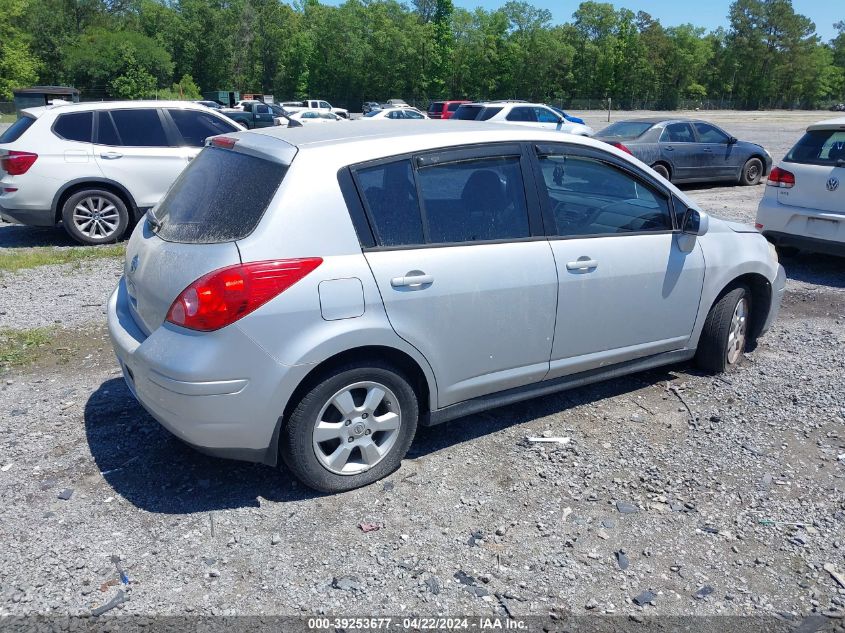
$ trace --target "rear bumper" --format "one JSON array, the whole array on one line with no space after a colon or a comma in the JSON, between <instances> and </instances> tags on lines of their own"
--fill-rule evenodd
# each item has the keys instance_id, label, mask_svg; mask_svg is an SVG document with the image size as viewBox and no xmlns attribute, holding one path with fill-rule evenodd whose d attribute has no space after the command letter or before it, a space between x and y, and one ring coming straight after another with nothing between
<instances>
[{"instance_id":1,"label":"rear bumper","mask_svg":"<svg viewBox=\"0 0 845 633\"><path fill-rule=\"evenodd\" d=\"M33 210L11 209L0 206L0 215L5 221L32 226L49 227L54 227L56 224L54 215L52 210L48 209L44 210Z\"/></svg>"},{"instance_id":2,"label":"rear bumper","mask_svg":"<svg viewBox=\"0 0 845 633\"><path fill-rule=\"evenodd\" d=\"M136 324L130 312L125 282L122 278L108 303L108 326L110 337L127 385L140 404L163 426L178 438L202 452L216 456L275 465L277 460L277 438L284 404L306 368L283 366L272 359L236 327L224 328L216 332L198 333L162 325L147 337ZM282 388L291 381L295 381L289 389Z\"/></svg>"},{"instance_id":3,"label":"rear bumper","mask_svg":"<svg viewBox=\"0 0 845 633\"><path fill-rule=\"evenodd\" d=\"M833 241L800 235L796 235L774 231L767 231L763 230L763 235L771 242L776 245L792 247L813 252L845 257L845 242Z\"/></svg>"},{"instance_id":4,"label":"rear bumper","mask_svg":"<svg viewBox=\"0 0 845 633\"><path fill-rule=\"evenodd\" d=\"M758 225L762 225L761 232L771 242L777 245L790 246L835 255L845 255L845 215L801 207L781 204L768 191L759 204L756 221Z\"/></svg>"}]
</instances>

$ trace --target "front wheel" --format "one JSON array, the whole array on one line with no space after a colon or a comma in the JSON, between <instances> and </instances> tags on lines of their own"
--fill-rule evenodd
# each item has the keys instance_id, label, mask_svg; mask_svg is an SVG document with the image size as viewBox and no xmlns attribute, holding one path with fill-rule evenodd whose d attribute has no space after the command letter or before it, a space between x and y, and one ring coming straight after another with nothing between
<instances>
[{"instance_id":1,"label":"front wheel","mask_svg":"<svg viewBox=\"0 0 845 633\"><path fill-rule=\"evenodd\" d=\"M386 476L398 468L415 435L418 419L418 402L414 390L401 372L392 366L373 361L364 364L342 367L325 375L301 399L286 424L280 450L283 461L304 484L319 491L333 493L354 489L374 482Z\"/></svg>"},{"instance_id":2,"label":"front wheel","mask_svg":"<svg viewBox=\"0 0 845 633\"><path fill-rule=\"evenodd\" d=\"M743 167L740 178L740 182L742 185L749 186L758 184L763 174L763 165L759 158L752 158L747 161Z\"/></svg>"},{"instance_id":3,"label":"front wheel","mask_svg":"<svg viewBox=\"0 0 845 633\"><path fill-rule=\"evenodd\" d=\"M751 311L751 294L747 287L740 286L725 294L711 309L706 319L699 342L695 359L699 367L711 373L721 373L731 369L740 363L747 345Z\"/></svg>"}]
</instances>

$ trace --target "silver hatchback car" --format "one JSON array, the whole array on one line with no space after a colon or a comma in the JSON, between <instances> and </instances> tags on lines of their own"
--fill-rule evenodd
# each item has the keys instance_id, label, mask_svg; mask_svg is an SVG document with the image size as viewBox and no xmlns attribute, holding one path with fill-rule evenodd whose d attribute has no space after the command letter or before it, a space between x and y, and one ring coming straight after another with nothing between
<instances>
[{"instance_id":1,"label":"silver hatchback car","mask_svg":"<svg viewBox=\"0 0 845 633\"><path fill-rule=\"evenodd\" d=\"M206 453L276 465L280 457L303 483L322 491L342 491L371 483L397 469L418 428L521 400L691 358L707 371L720 372L738 364L746 347L769 328L779 309L786 279L773 249L755 229L707 217L682 193L634 158L602 142L536 129L471 122L456 129L432 121L409 126L364 121L348 125L266 129L214 137L135 230L127 246L125 273L108 304L109 331L127 383L139 402L170 432Z\"/></svg>"}]
</instances>

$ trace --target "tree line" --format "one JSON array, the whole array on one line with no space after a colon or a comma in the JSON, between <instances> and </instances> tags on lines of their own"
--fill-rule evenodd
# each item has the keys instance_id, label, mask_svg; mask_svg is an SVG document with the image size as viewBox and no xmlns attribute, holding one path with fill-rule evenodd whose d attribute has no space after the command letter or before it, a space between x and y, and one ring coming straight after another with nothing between
<instances>
[{"instance_id":1,"label":"tree line","mask_svg":"<svg viewBox=\"0 0 845 633\"><path fill-rule=\"evenodd\" d=\"M347 0L336 7L315 0L297 0L293 5L279 0L0 0L0 100L10 98L12 88L38 83L77 86L86 98L199 98L201 90L229 90L270 94L280 99L319 97L355 109L364 101L401 97L422 102L439 98L503 99L518 98L566 103L579 99L609 99L623 108L645 103L668 110L689 99L753 109L764 107L822 107L845 99L845 22L836 23L836 38L822 42L811 19L796 13L790 0L736 0L730 7L727 27L708 32L694 25L666 26L650 15L595 1L582 2L567 23L554 25L550 12L520 0L511 0L496 10L454 8L451 0L412 0L410 5L393 0Z\"/></svg>"}]
</instances>

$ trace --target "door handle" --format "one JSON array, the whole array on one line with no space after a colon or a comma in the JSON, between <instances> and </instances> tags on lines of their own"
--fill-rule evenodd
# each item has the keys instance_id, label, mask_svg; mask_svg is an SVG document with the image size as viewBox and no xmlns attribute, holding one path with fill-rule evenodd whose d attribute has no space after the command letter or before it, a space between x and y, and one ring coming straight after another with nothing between
<instances>
[{"instance_id":1,"label":"door handle","mask_svg":"<svg viewBox=\"0 0 845 633\"><path fill-rule=\"evenodd\" d=\"M674 151L674 147L672 146L665 146L664 149L668 151Z\"/></svg>"},{"instance_id":2,"label":"door handle","mask_svg":"<svg viewBox=\"0 0 845 633\"><path fill-rule=\"evenodd\" d=\"M116 152L107 152L99 154L101 158L107 160L113 160L118 159L123 157L123 154Z\"/></svg>"},{"instance_id":3,"label":"door handle","mask_svg":"<svg viewBox=\"0 0 845 633\"><path fill-rule=\"evenodd\" d=\"M415 271L411 271L404 276L392 278L390 282L392 287L396 288L405 287L418 288L432 284L434 280L433 276Z\"/></svg>"},{"instance_id":4,"label":"door handle","mask_svg":"<svg viewBox=\"0 0 845 633\"><path fill-rule=\"evenodd\" d=\"M589 259L580 259L573 262L568 262L566 265L567 270L573 271L578 270L588 270L597 268L598 264L597 260Z\"/></svg>"}]
</instances>

